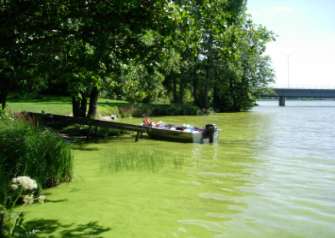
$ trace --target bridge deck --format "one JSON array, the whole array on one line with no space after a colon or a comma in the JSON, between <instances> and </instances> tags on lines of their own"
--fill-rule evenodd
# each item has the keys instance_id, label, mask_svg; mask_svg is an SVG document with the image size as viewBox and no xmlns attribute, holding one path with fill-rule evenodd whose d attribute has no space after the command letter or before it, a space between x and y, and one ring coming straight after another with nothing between
<instances>
[{"instance_id":1,"label":"bridge deck","mask_svg":"<svg viewBox=\"0 0 335 238\"><path fill-rule=\"evenodd\" d=\"M323 98L335 98L335 89L304 89L286 88L274 88L275 93L280 97L304 97Z\"/></svg>"}]
</instances>

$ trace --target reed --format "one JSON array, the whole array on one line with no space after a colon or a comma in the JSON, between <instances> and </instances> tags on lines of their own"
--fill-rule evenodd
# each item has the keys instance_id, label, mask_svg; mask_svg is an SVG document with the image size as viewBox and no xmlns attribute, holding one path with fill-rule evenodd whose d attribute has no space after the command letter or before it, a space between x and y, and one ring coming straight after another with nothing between
<instances>
[{"instance_id":1,"label":"reed","mask_svg":"<svg viewBox=\"0 0 335 238\"><path fill-rule=\"evenodd\" d=\"M124 151L114 151L112 155L105 159L104 168L112 172L128 171L137 170L143 170L147 171L156 172L165 165L165 158L161 156L157 156L157 152L156 154L155 151L137 151L131 150L126 152Z\"/></svg>"},{"instance_id":2,"label":"reed","mask_svg":"<svg viewBox=\"0 0 335 238\"><path fill-rule=\"evenodd\" d=\"M43 188L55 186L62 182L67 182L71 180L72 176L72 157L70 147L67 143L56 134L50 130L39 128L35 128L23 122L15 120L0 120L0 127L0 184L0 203L4 202L8 188L9 181L14 177L24 175L29 176L37 181Z\"/></svg>"},{"instance_id":3,"label":"reed","mask_svg":"<svg viewBox=\"0 0 335 238\"><path fill-rule=\"evenodd\" d=\"M163 151L150 147L140 149L136 148L128 148L128 151L122 150L113 150L113 152L104 157L104 159L101 165L102 170L106 171L109 173L114 173L130 171L143 171L147 172L156 173L166 168L182 169L185 165L185 161L184 157L179 154L166 154L165 155Z\"/></svg>"}]
</instances>

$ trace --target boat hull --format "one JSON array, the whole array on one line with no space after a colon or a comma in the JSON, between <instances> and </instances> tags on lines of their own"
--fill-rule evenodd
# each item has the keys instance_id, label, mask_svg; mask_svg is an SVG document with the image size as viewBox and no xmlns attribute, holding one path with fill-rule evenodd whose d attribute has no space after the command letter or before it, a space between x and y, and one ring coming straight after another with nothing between
<instances>
[{"instance_id":1,"label":"boat hull","mask_svg":"<svg viewBox=\"0 0 335 238\"><path fill-rule=\"evenodd\" d=\"M157 128L148 128L147 131L148 136L151 138L159 140L175 141L187 143L209 143L209 141L206 137L205 139L201 131L197 132L189 132L174 130L163 129ZM216 130L214 137L214 141L211 143L217 143L218 133Z\"/></svg>"}]
</instances>

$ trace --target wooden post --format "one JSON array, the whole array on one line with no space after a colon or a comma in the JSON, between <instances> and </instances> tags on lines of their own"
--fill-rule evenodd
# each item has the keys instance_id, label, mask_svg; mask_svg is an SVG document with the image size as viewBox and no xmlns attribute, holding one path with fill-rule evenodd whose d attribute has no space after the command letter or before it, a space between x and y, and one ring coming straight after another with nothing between
<instances>
[{"instance_id":1,"label":"wooden post","mask_svg":"<svg viewBox=\"0 0 335 238\"><path fill-rule=\"evenodd\" d=\"M286 100L285 96L280 96L279 99L279 106L284 107L285 106L285 102Z\"/></svg>"},{"instance_id":2,"label":"wooden post","mask_svg":"<svg viewBox=\"0 0 335 238\"><path fill-rule=\"evenodd\" d=\"M137 131L135 139L135 142L139 142L138 141L141 136L142 132L141 131Z\"/></svg>"}]
</instances>

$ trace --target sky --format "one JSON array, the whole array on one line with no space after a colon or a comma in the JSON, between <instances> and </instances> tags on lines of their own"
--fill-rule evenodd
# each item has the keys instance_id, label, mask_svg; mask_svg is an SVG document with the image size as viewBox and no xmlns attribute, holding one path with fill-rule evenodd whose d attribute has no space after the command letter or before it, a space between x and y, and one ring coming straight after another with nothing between
<instances>
[{"instance_id":1,"label":"sky","mask_svg":"<svg viewBox=\"0 0 335 238\"><path fill-rule=\"evenodd\" d=\"M275 80L274 87L307 88L335 88L335 0L248 0L248 11L256 24L263 25L276 34L276 41L268 44L266 53L272 58L272 64L275 71Z\"/></svg>"}]
</instances>

